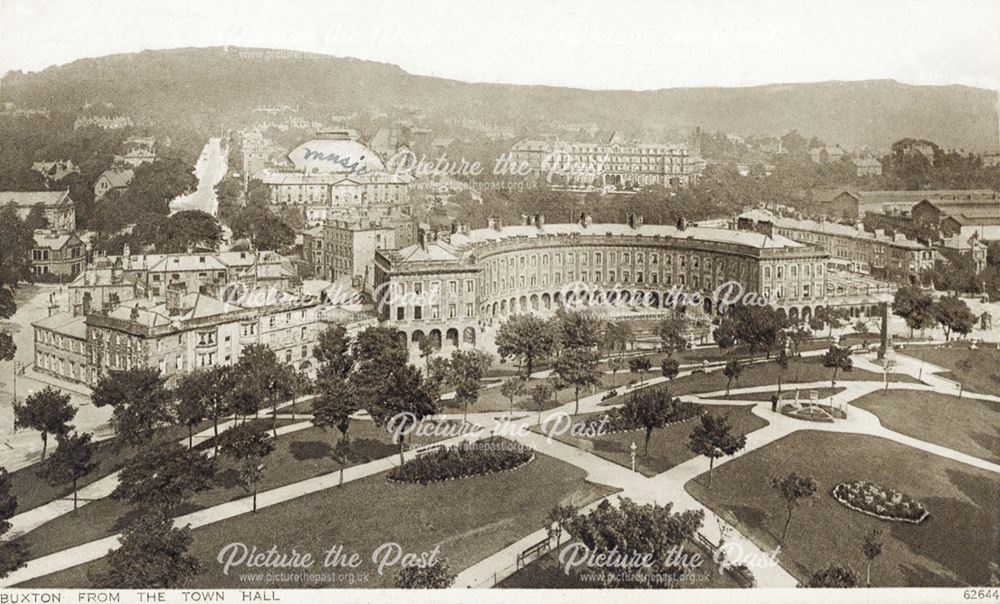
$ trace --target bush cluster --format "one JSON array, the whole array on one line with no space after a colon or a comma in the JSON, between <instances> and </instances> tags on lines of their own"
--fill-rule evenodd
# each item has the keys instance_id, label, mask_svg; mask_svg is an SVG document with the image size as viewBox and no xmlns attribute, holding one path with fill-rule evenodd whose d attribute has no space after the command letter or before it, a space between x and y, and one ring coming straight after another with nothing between
<instances>
[{"instance_id":1,"label":"bush cluster","mask_svg":"<svg viewBox=\"0 0 1000 604\"><path fill-rule=\"evenodd\" d=\"M630 431L644 427L632 418L626 415L622 406L609 411L602 416L590 417L583 425L583 434L601 434L599 430L604 416L608 418L603 434ZM679 402L674 405L673 410L666 422L668 424L686 420L699 415L703 412L702 408L696 404L688 402Z\"/></svg>"},{"instance_id":2,"label":"bush cluster","mask_svg":"<svg viewBox=\"0 0 1000 604\"><path fill-rule=\"evenodd\" d=\"M922 503L894 489L880 486L870 481L857 480L849 483L841 483L835 486L832 493L835 499L847 506L881 518L916 523L921 522L930 515Z\"/></svg>"},{"instance_id":3,"label":"bush cluster","mask_svg":"<svg viewBox=\"0 0 1000 604\"><path fill-rule=\"evenodd\" d=\"M444 447L406 462L389 473L389 479L394 481L425 484L432 482L488 474L510 470L532 461L533 455L530 449L502 439L488 439L477 443L464 442L456 446Z\"/></svg>"}]
</instances>

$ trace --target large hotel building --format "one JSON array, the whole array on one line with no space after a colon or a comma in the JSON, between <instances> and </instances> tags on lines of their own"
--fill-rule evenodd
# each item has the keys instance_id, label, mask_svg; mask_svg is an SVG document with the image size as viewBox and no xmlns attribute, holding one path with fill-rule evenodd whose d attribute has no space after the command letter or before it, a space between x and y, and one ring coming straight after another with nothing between
<instances>
[{"instance_id":1,"label":"large hotel building","mask_svg":"<svg viewBox=\"0 0 1000 604\"><path fill-rule=\"evenodd\" d=\"M688 186L696 183L705 166L697 144L675 146L656 143L628 142L617 132L605 143L527 140L519 142L511 148L511 159L519 166L528 166L533 175L548 178L550 174L553 184L583 187L587 186L624 188L660 185L669 187Z\"/></svg>"}]
</instances>

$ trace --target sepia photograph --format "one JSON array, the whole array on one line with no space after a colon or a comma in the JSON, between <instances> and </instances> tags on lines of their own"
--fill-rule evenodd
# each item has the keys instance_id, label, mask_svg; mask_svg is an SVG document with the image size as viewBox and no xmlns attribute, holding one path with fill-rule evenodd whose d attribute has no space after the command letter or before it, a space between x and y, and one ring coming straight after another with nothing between
<instances>
[{"instance_id":1,"label":"sepia photograph","mask_svg":"<svg viewBox=\"0 0 1000 604\"><path fill-rule=\"evenodd\" d=\"M655 602L1000 602L1000 1L990 0L506 0L369 0L0 0L0 604L328 602Z\"/></svg>"}]
</instances>

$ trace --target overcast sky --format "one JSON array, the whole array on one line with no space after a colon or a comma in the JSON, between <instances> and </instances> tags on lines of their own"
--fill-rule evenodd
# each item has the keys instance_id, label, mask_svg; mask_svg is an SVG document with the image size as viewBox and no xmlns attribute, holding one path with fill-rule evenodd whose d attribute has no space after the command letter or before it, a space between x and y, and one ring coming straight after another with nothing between
<instances>
[{"instance_id":1,"label":"overcast sky","mask_svg":"<svg viewBox=\"0 0 1000 604\"><path fill-rule=\"evenodd\" d=\"M236 45L301 50L394 63L412 73L473 81L558 85L600 89L631 89L889 78L916 84L965 84L993 88L1000 86L1000 0L560 0L418 0L385 1L371 0L0 0L0 73L12 69L33 71L83 58L153 48Z\"/></svg>"}]
</instances>

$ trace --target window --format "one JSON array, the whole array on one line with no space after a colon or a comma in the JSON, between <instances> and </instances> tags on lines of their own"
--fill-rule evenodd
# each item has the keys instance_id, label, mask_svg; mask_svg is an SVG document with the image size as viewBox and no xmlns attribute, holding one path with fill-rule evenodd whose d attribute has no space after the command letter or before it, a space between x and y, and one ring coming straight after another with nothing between
<instances>
[{"instance_id":1,"label":"window","mask_svg":"<svg viewBox=\"0 0 1000 604\"><path fill-rule=\"evenodd\" d=\"M418 320L422 319L422 310L423 310L421 306L415 306L414 309L414 320Z\"/></svg>"},{"instance_id":2,"label":"window","mask_svg":"<svg viewBox=\"0 0 1000 604\"><path fill-rule=\"evenodd\" d=\"M432 319L436 319L440 318L440 307L437 305L435 305L431 307L431 313L432 311L431 317Z\"/></svg>"},{"instance_id":3,"label":"window","mask_svg":"<svg viewBox=\"0 0 1000 604\"><path fill-rule=\"evenodd\" d=\"M466 280L466 292L470 293L474 292L474 280L469 279L471 280Z\"/></svg>"},{"instance_id":4,"label":"window","mask_svg":"<svg viewBox=\"0 0 1000 604\"><path fill-rule=\"evenodd\" d=\"M453 294L457 294L458 292L458 282L456 281L449 281L449 292Z\"/></svg>"},{"instance_id":5,"label":"window","mask_svg":"<svg viewBox=\"0 0 1000 604\"><path fill-rule=\"evenodd\" d=\"M466 307L466 317L472 317L474 312L473 308L473 304L467 302Z\"/></svg>"},{"instance_id":6,"label":"window","mask_svg":"<svg viewBox=\"0 0 1000 604\"><path fill-rule=\"evenodd\" d=\"M449 318L456 318L457 316L457 312L456 305L454 304L449 304Z\"/></svg>"},{"instance_id":7,"label":"window","mask_svg":"<svg viewBox=\"0 0 1000 604\"><path fill-rule=\"evenodd\" d=\"M396 319L401 321L404 320L405 314L405 308L403 307L397 307L396 312Z\"/></svg>"}]
</instances>

